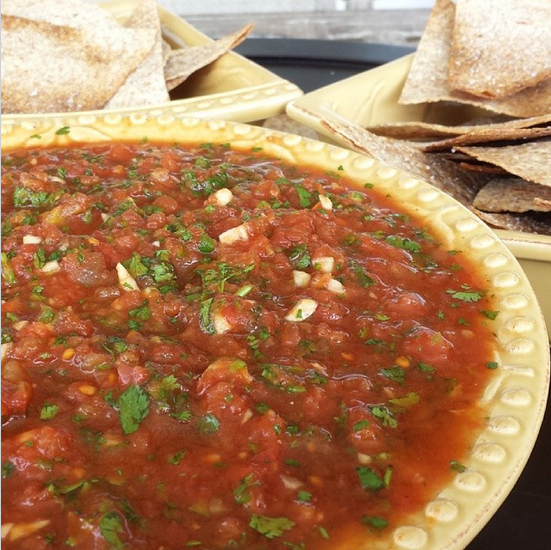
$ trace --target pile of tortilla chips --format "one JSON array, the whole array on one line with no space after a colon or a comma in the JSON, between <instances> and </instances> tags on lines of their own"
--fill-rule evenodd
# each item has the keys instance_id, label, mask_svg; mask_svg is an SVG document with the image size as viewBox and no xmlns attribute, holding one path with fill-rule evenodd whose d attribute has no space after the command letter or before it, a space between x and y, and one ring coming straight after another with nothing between
<instances>
[{"instance_id":1,"label":"pile of tortilla chips","mask_svg":"<svg viewBox=\"0 0 551 550\"><path fill-rule=\"evenodd\" d=\"M142 107L170 102L169 92L196 71L212 62L244 40L253 27L248 25L238 32L216 41L197 46L173 49L168 41L164 40L157 2L153 0L136 0L134 10L122 24L104 9L81 0L1 0L1 113L46 113Z\"/></svg>"},{"instance_id":2,"label":"pile of tortilla chips","mask_svg":"<svg viewBox=\"0 0 551 550\"><path fill-rule=\"evenodd\" d=\"M546 234L551 234L551 76L551 0L436 0L400 96L400 104L437 103L456 111L459 105L469 115L476 111L479 118L458 125L434 124L422 121L390 123L360 129L342 120L325 120L324 125L342 136L351 146L398 168L407 170L445 190L494 227Z\"/></svg>"}]
</instances>

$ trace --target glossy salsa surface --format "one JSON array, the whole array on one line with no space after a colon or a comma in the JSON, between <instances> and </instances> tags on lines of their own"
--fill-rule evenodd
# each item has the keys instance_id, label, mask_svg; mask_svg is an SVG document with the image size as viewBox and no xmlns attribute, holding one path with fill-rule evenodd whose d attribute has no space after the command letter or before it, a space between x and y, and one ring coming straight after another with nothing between
<instances>
[{"instance_id":1,"label":"glossy salsa surface","mask_svg":"<svg viewBox=\"0 0 551 550\"><path fill-rule=\"evenodd\" d=\"M354 541L382 540L410 514L418 511L459 471L485 415L477 403L494 369L488 320L497 316L482 279L460 250L448 250L418 221L370 182L352 183L339 165L330 173L308 166L293 166L255 150L233 150L230 144L166 145L145 142L16 151L2 157L2 295L3 543L7 549L79 548L102 549L262 548L323 549Z\"/></svg>"}]
</instances>

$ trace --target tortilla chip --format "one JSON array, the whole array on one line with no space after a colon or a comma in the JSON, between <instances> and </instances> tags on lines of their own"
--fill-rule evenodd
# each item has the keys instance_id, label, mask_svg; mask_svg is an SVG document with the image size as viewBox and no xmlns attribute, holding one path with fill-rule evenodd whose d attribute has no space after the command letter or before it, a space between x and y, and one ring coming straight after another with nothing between
<instances>
[{"instance_id":1,"label":"tortilla chip","mask_svg":"<svg viewBox=\"0 0 551 550\"><path fill-rule=\"evenodd\" d=\"M332 132L338 135L353 149L377 159L389 166L402 170L439 188L469 208L478 190L490 179L485 175L473 175L462 170L454 163L436 156L425 154L409 143L376 135L335 115L331 114L321 119L321 124Z\"/></svg>"},{"instance_id":2,"label":"tortilla chip","mask_svg":"<svg viewBox=\"0 0 551 550\"><path fill-rule=\"evenodd\" d=\"M551 122L551 114L547 114L542 116L523 118L520 119L516 118L511 119L503 115L495 115L488 117L484 117L457 125L448 125L424 122L420 121L396 122L386 123L366 128L371 132L381 135L403 139L426 139L459 135L481 130L485 128L492 128L496 129L509 128L528 128L549 123Z\"/></svg>"},{"instance_id":3,"label":"tortilla chip","mask_svg":"<svg viewBox=\"0 0 551 550\"><path fill-rule=\"evenodd\" d=\"M161 29L157 4L156 0L141 0L140 4L131 15L124 27L129 28L145 28L153 30L155 34L155 42L151 50L131 74L104 107L111 109L137 107L162 103L170 100L164 76L164 65Z\"/></svg>"},{"instance_id":4,"label":"tortilla chip","mask_svg":"<svg viewBox=\"0 0 551 550\"><path fill-rule=\"evenodd\" d=\"M493 179L480 190L476 196L473 203L474 207L487 212L523 212L530 211L551 212L551 187L534 184L520 178L512 177Z\"/></svg>"},{"instance_id":5,"label":"tortilla chip","mask_svg":"<svg viewBox=\"0 0 551 550\"><path fill-rule=\"evenodd\" d=\"M122 29L115 33L111 30L75 28L50 24L7 15L1 17L2 40L1 59L2 68L1 101L2 113L58 112L79 110L100 109L106 103L153 46L155 32L145 29Z\"/></svg>"},{"instance_id":6,"label":"tortilla chip","mask_svg":"<svg viewBox=\"0 0 551 550\"><path fill-rule=\"evenodd\" d=\"M551 78L551 37L547 22L551 21L551 2L547 0L457 0L451 45L448 79L451 90L467 93L484 98L501 98L506 97Z\"/></svg>"},{"instance_id":7,"label":"tortilla chip","mask_svg":"<svg viewBox=\"0 0 551 550\"><path fill-rule=\"evenodd\" d=\"M442 101L453 101L478 106L494 112L520 117L530 117L548 115L551 111L551 79L544 81L533 87L525 89L514 95L501 99L490 100L452 91L448 81L448 67L451 51L451 43L455 13L455 4L450 0L437 0L430 15L399 100L400 104L413 104Z\"/></svg>"},{"instance_id":8,"label":"tortilla chip","mask_svg":"<svg viewBox=\"0 0 551 550\"><path fill-rule=\"evenodd\" d=\"M457 148L457 146L478 144L491 142L525 140L551 136L551 127L519 128L496 128L487 126L480 129L472 131L462 135L428 144L422 149L427 152L438 151Z\"/></svg>"},{"instance_id":9,"label":"tortilla chip","mask_svg":"<svg viewBox=\"0 0 551 550\"><path fill-rule=\"evenodd\" d=\"M97 5L81 0L2 0L0 8L1 14L20 17L38 22L45 22L50 24L77 28L98 29L112 29L117 33L120 29L120 24L111 14Z\"/></svg>"},{"instance_id":10,"label":"tortilla chip","mask_svg":"<svg viewBox=\"0 0 551 550\"><path fill-rule=\"evenodd\" d=\"M242 42L252 30L253 24L248 24L241 30L213 42L198 46L173 50L165 66L164 72L168 90L172 90L187 79L190 75L214 61Z\"/></svg>"},{"instance_id":11,"label":"tortilla chip","mask_svg":"<svg viewBox=\"0 0 551 550\"><path fill-rule=\"evenodd\" d=\"M496 228L517 231L546 235L551 235L551 216L547 213L536 212L514 213L490 213L481 211L475 209L475 213L486 223Z\"/></svg>"},{"instance_id":12,"label":"tortilla chip","mask_svg":"<svg viewBox=\"0 0 551 550\"><path fill-rule=\"evenodd\" d=\"M551 186L551 140L541 140L517 145L498 147L486 147L478 146L466 147L460 146L455 148L459 151L467 154L481 161L490 163L500 167L510 173L518 176L526 180L543 185Z\"/></svg>"}]
</instances>

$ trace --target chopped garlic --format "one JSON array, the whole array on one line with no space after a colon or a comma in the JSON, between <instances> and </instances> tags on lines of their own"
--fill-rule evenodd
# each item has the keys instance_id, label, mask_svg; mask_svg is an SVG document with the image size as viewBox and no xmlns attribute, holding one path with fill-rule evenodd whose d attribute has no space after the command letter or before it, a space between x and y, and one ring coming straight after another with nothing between
<instances>
[{"instance_id":1,"label":"chopped garlic","mask_svg":"<svg viewBox=\"0 0 551 550\"><path fill-rule=\"evenodd\" d=\"M140 290L135 280L131 276L125 267L119 262L116 266L117 273L120 285L123 290L127 291Z\"/></svg>"},{"instance_id":2,"label":"chopped garlic","mask_svg":"<svg viewBox=\"0 0 551 550\"><path fill-rule=\"evenodd\" d=\"M337 294L344 294L346 290L343 284L339 281L335 279L330 279L327 284L326 287L330 292Z\"/></svg>"},{"instance_id":3,"label":"chopped garlic","mask_svg":"<svg viewBox=\"0 0 551 550\"><path fill-rule=\"evenodd\" d=\"M13 328L18 331L20 330L30 322L26 320L22 320L13 324Z\"/></svg>"},{"instance_id":4,"label":"chopped garlic","mask_svg":"<svg viewBox=\"0 0 551 550\"><path fill-rule=\"evenodd\" d=\"M231 202L233 198L233 194L231 190L226 188L223 188L216 191L212 196L217 205L224 206Z\"/></svg>"},{"instance_id":5,"label":"chopped garlic","mask_svg":"<svg viewBox=\"0 0 551 550\"><path fill-rule=\"evenodd\" d=\"M313 265L315 269L325 273L330 273L333 271L335 262L334 258L329 256L324 256L313 259Z\"/></svg>"},{"instance_id":6,"label":"chopped garlic","mask_svg":"<svg viewBox=\"0 0 551 550\"><path fill-rule=\"evenodd\" d=\"M216 312L213 317L213 323L215 330L216 334L224 334L229 331L232 327L226 318L220 313Z\"/></svg>"},{"instance_id":7,"label":"chopped garlic","mask_svg":"<svg viewBox=\"0 0 551 550\"><path fill-rule=\"evenodd\" d=\"M311 277L311 275L303 271L294 270L293 272L293 276L294 282L297 287L305 287L309 284Z\"/></svg>"},{"instance_id":8,"label":"chopped garlic","mask_svg":"<svg viewBox=\"0 0 551 550\"><path fill-rule=\"evenodd\" d=\"M293 322L299 322L304 320L311 316L316 310L318 306L318 304L314 299L305 298L298 301L289 312L285 317L286 320Z\"/></svg>"},{"instance_id":9,"label":"chopped garlic","mask_svg":"<svg viewBox=\"0 0 551 550\"><path fill-rule=\"evenodd\" d=\"M23 537L26 537L38 531L49 524L51 520L38 520L31 522L27 523L15 524L9 532L9 540L14 541L19 539Z\"/></svg>"},{"instance_id":10,"label":"chopped garlic","mask_svg":"<svg viewBox=\"0 0 551 550\"><path fill-rule=\"evenodd\" d=\"M333 207L333 204L331 200L327 196L323 195L319 195L319 201L323 209L327 211L331 211Z\"/></svg>"},{"instance_id":11,"label":"chopped garlic","mask_svg":"<svg viewBox=\"0 0 551 550\"><path fill-rule=\"evenodd\" d=\"M13 346L13 343L11 342L1 343L1 359L3 360L7 355L10 351Z\"/></svg>"},{"instance_id":12,"label":"chopped garlic","mask_svg":"<svg viewBox=\"0 0 551 550\"><path fill-rule=\"evenodd\" d=\"M41 243L43 239L41 237L32 235L24 235L23 238L23 244L37 244Z\"/></svg>"},{"instance_id":13,"label":"chopped garlic","mask_svg":"<svg viewBox=\"0 0 551 550\"><path fill-rule=\"evenodd\" d=\"M219 235L219 239L220 243L227 244L231 244L237 241L242 240L247 240L249 236L245 223L224 232Z\"/></svg>"},{"instance_id":14,"label":"chopped garlic","mask_svg":"<svg viewBox=\"0 0 551 550\"><path fill-rule=\"evenodd\" d=\"M58 261L56 260L46 262L42 267L41 270L44 273L53 273L59 271L60 271L61 267Z\"/></svg>"}]
</instances>

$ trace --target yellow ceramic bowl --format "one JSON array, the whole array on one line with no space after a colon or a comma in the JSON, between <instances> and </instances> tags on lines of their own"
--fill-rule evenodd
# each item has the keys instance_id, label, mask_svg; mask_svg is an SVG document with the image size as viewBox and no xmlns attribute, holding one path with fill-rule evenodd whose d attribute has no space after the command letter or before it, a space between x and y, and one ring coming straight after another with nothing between
<instances>
[{"instance_id":1,"label":"yellow ceramic bowl","mask_svg":"<svg viewBox=\"0 0 551 550\"><path fill-rule=\"evenodd\" d=\"M357 183L372 182L385 194L398 195L409 211L421 216L447 247L462 250L479 268L501 311L490 327L495 335L494 355L500 366L481 397L480 406L488 411L486 425L480 433L474 434L469 457L465 463L466 469L456 474L453 480L402 525L392 530L377 548L420 550L458 550L466 547L496 511L514 485L527 461L542 422L549 384L549 351L546 330L539 306L530 284L514 255L492 231L464 207L434 187L357 153L328 144L249 125L169 115L158 117L136 114L126 117L120 114L102 114L43 119L2 125L2 150L7 152L15 148L36 147L38 134L42 146L123 140L138 141L145 139L173 143L229 142L237 148L262 147L264 152L293 163L310 165L326 170L341 169ZM55 133L62 127L69 127L70 132Z\"/></svg>"},{"instance_id":2,"label":"yellow ceramic bowl","mask_svg":"<svg viewBox=\"0 0 551 550\"><path fill-rule=\"evenodd\" d=\"M320 121L325 116L332 113L344 118L348 121L363 127L392 122L401 122L414 121L460 123L473 118L478 114L488 112L471 106L462 106L452 109L449 104L444 105L437 103L433 104L401 105L398 101L413 58L413 53L381 66L316 90L292 101L287 107L287 112L291 117L315 130L333 143L342 143L339 136L330 132ZM513 252L526 272L539 300L548 326L551 327L551 292L549 292L549 281L551 277L551 236L536 235L503 230L495 231Z\"/></svg>"}]
</instances>

